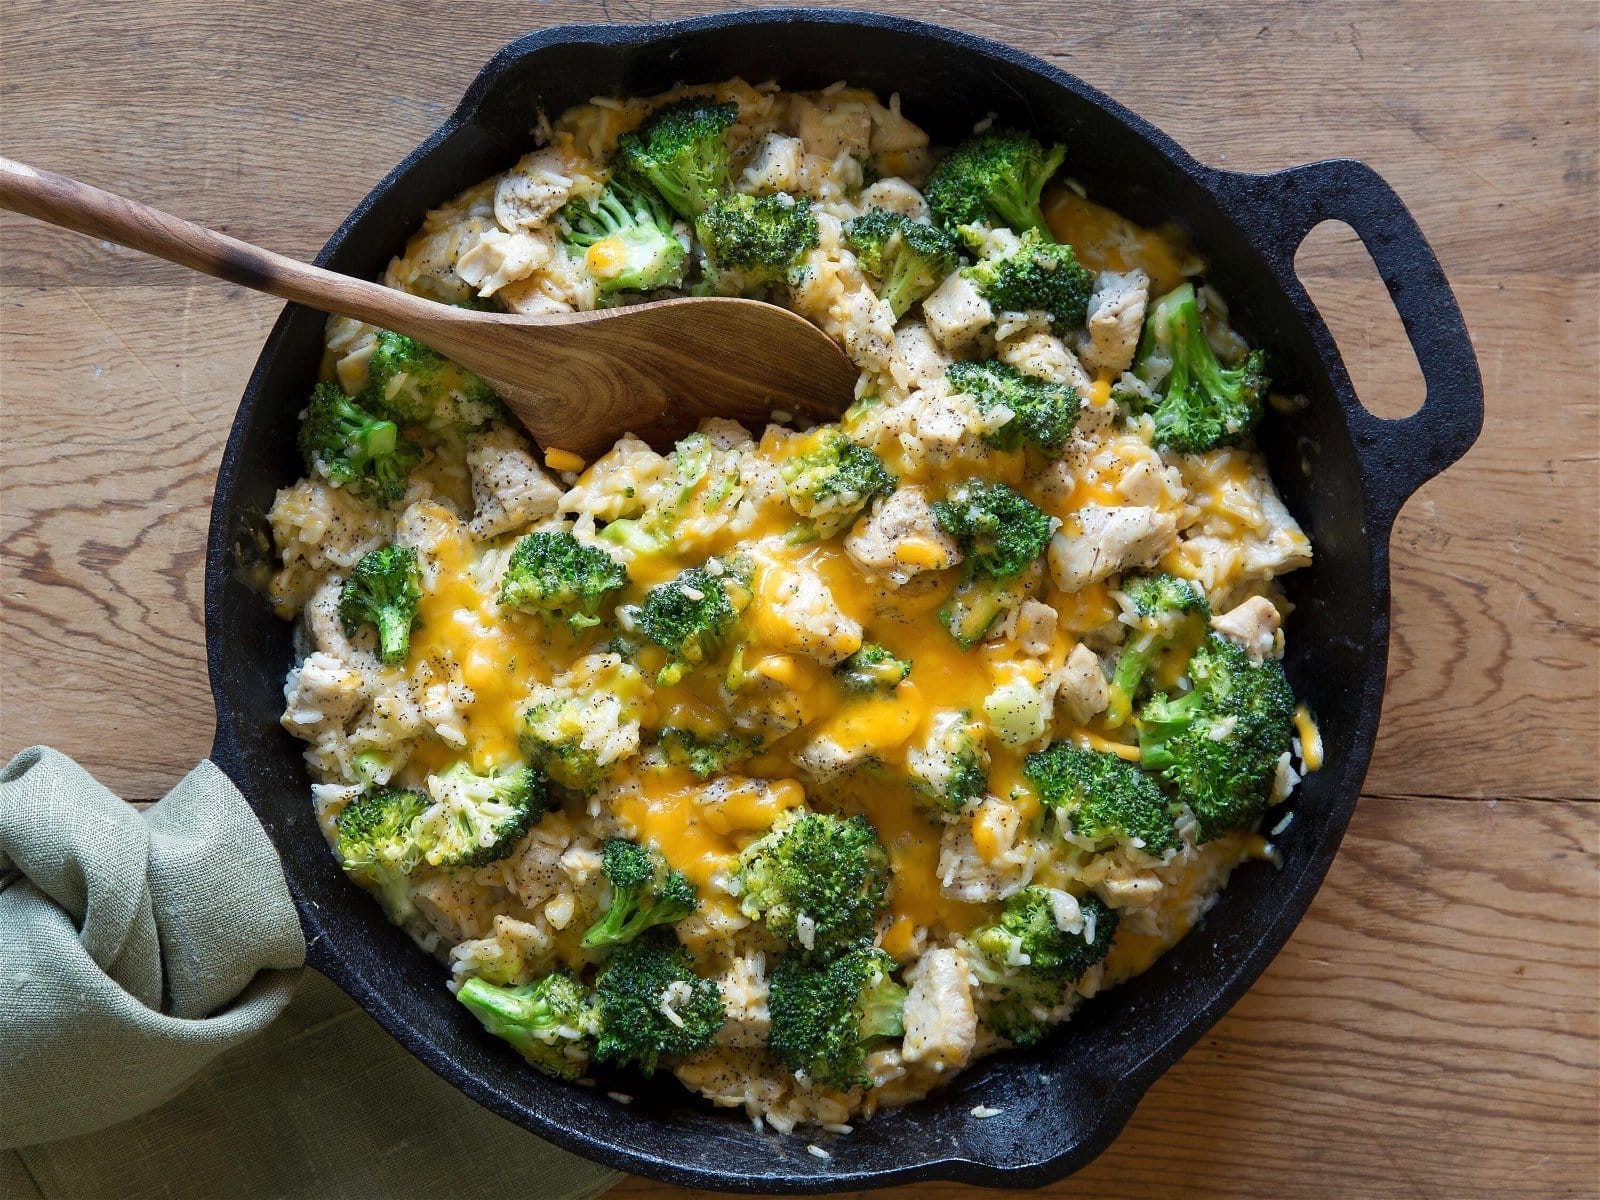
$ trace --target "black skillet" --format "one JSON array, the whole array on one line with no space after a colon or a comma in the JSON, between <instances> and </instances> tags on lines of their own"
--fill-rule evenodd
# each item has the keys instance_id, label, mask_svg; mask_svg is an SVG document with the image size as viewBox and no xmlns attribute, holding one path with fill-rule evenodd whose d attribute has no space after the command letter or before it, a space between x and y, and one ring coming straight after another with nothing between
<instances>
[{"instance_id":1,"label":"black skillet","mask_svg":"<svg viewBox=\"0 0 1600 1200\"><path fill-rule=\"evenodd\" d=\"M1295 820L1279 838L1283 867L1244 866L1203 923L1141 978L1094 999L1042 1047L987 1058L931 1098L862 1123L851 1136L780 1137L693 1098L668 1078L605 1077L594 1090L557 1083L529 1069L450 998L440 965L409 942L337 869L313 818L299 745L278 727L291 633L247 583L275 490L299 477L295 416L318 371L324 316L291 305L276 324L243 396L217 480L206 573L207 650L218 718L214 756L246 794L280 851L310 946L310 958L436 1073L499 1114L568 1149L634 1173L698 1188L806 1193L945 1179L998 1187L1038 1186L1079 1169L1114 1140L1148 1086L1200 1038L1261 974L1310 905L1353 811L1378 727L1389 636L1389 528L1405 498L1469 449L1482 423L1481 379L1457 305L1432 251L1396 193L1364 163L1335 159L1257 176L1201 165L1152 126L1072 76L1007 46L932 25L861 12L779 8L643 26L561 26L522 38L492 58L449 121L377 186L326 245L317 262L348 274L375 277L432 207L519 158L540 109L552 114L597 95L634 95L733 75L811 89L841 79L900 96L904 111L942 143L957 140L986 112L1068 146L1070 169L1092 197L1146 223L1174 220L1188 231L1242 331L1271 354L1276 383L1311 400L1295 417L1269 415L1259 436L1285 500L1316 544L1316 565L1286 579L1294 605L1288 674L1321 723L1328 761L1294 796ZM1359 405L1329 331L1292 270L1296 246L1324 219L1345 220L1362 237L1401 316L1426 381L1426 404L1405 420L1379 420ZM636 1097L627 1107L606 1096L613 1088ZM969 1114L979 1104L1000 1112L982 1121Z\"/></svg>"}]
</instances>

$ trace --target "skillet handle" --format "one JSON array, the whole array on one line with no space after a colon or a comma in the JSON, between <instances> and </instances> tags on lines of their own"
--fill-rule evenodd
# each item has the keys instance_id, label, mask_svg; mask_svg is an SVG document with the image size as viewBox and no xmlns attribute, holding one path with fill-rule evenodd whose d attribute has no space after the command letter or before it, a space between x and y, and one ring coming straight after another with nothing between
<instances>
[{"instance_id":1,"label":"skillet handle","mask_svg":"<svg viewBox=\"0 0 1600 1200\"><path fill-rule=\"evenodd\" d=\"M1457 302L1434 253L1408 209L1390 185L1364 162L1335 158L1261 175L1218 171L1213 188L1224 205L1245 217L1252 237L1280 278L1294 276L1294 254L1311 229L1327 219L1343 221L1355 230L1372 259L1401 319L1425 381L1426 397L1419 411L1394 421L1380 418L1358 405L1348 415L1373 510L1389 521L1415 489L1462 457L1477 438L1484 420L1483 389L1477 360Z\"/></svg>"}]
</instances>

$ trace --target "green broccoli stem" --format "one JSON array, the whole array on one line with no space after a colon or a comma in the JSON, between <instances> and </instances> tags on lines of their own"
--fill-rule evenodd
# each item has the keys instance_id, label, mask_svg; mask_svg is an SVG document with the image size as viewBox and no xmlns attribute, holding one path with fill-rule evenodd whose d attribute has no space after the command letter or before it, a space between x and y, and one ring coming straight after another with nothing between
<instances>
[{"instance_id":1,"label":"green broccoli stem","mask_svg":"<svg viewBox=\"0 0 1600 1200\"><path fill-rule=\"evenodd\" d=\"M1140 720L1140 737L1141 765L1152 770L1162 770L1172 766L1177 760L1166 744L1168 740L1182 733L1192 717L1202 706L1202 693L1197 689L1175 699L1165 700L1159 697L1148 706ZM1159 709L1159 713L1152 713L1152 709Z\"/></svg>"},{"instance_id":2,"label":"green broccoli stem","mask_svg":"<svg viewBox=\"0 0 1600 1200\"><path fill-rule=\"evenodd\" d=\"M410 614L404 613L392 604L385 604L375 611L376 622L379 633L381 655L383 662L392 664L404 660L407 652L412 622Z\"/></svg>"},{"instance_id":3,"label":"green broccoli stem","mask_svg":"<svg viewBox=\"0 0 1600 1200\"><path fill-rule=\"evenodd\" d=\"M860 1025L860 1037L863 1043L902 1037L905 1031L903 1015L907 989L885 976L879 983L864 994L861 1001L862 1017Z\"/></svg>"},{"instance_id":4,"label":"green broccoli stem","mask_svg":"<svg viewBox=\"0 0 1600 1200\"><path fill-rule=\"evenodd\" d=\"M1111 680L1109 702L1104 718L1104 724L1109 728L1116 728L1125 723L1131 713L1133 700L1148 668L1164 644L1164 640L1151 635L1134 633L1124 644ZM1132 644L1134 638L1143 638L1139 645Z\"/></svg>"}]
</instances>

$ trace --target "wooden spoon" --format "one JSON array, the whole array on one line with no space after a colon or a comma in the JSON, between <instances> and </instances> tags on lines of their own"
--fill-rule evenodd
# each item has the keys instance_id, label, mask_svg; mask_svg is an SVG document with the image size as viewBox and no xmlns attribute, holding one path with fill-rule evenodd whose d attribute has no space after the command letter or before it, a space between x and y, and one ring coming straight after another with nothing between
<instances>
[{"instance_id":1,"label":"wooden spoon","mask_svg":"<svg viewBox=\"0 0 1600 1200\"><path fill-rule=\"evenodd\" d=\"M293 260L75 180L0 158L0 206L100 239L109 240L259 291L411 336L484 377L543 447L569 450L587 459L604 452L626 431L662 447L708 416L731 417L759 431L774 411L788 412L803 425L835 419L851 401L858 371L830 338L801 316L775 305L729 297L679 298L605 310L534 317L472 311L443 304Z\"/></svg>"}]
</instances>

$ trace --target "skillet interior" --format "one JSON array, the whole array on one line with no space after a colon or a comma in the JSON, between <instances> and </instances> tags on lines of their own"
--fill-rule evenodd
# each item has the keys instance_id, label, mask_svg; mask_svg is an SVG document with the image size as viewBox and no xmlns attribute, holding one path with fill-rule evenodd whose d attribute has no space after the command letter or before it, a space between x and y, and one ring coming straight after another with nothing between
<instances>
[{"instance_id":1,"label":"skillet interior","mask_svg":"<svg viewBox=\"0 0 1600 1200\"><path fill-rule=\"evenodd\" d=\"M454 118L364 200L317 261L352 275L375 276L431 206L512 163L527 147L537 108L553 113L597 94L636 94L738 74L808 89L842 78L900 96L904 110L942 143L958 139L987 111L1069 146L1069 169L1094 198L1146 222L1175 219L1189 231L1244 333L1271 353L1276 382L1311 399L1310 409L1289 421L1270 413L1260 435L1284 497L1317 546L1317 566L1286 577L1292 601L1289 676L1321 720L1330 766L1301 785L1279 872L1259 863L1242 867L1205 922L1143 976L1089 1003L1042 1048L993 1056L962 1074L948 1091L861 1125L850 1138L816 1137L833 1157L812 1156L801 1139L756 1132L742 1115L712 1111L669 1081L603 1075L595 1090L556 1084L522 1065L448 996L442 967L408 942L336 868L312 817L300 745L278 727L291 633L250 586L252 566L271 556L263 518L276 490L302 474L294 446L296 415L316 375L324 317L292 306L275 327L240 407L217 485L207 572L207 643L218 710L217 759L240 784L279 847L311 941L313 959L431 1067L494 1110L567 1147L637 1173L703 1187L812 1192L945 1177L994 1186L1040 1184L1082 1166L1114 1138L1148 1084L1198 1039L1259 975L1310 903L1350 817L1375 734L1387 641L1386 521L1368 519L1369 499L1350 425L1360 415L1330 338L1296 282L1267 261L1212 191L1218 176L1096 91L1017 52L931 26L863 14L779 10L647 27L565 27L508 46L484 71ZM1003 1110L989 1121L968 1116L978 1103ZM611 1088L636 1096L626 1108L605 1097Z\"/></svg>"}]
</instances>

